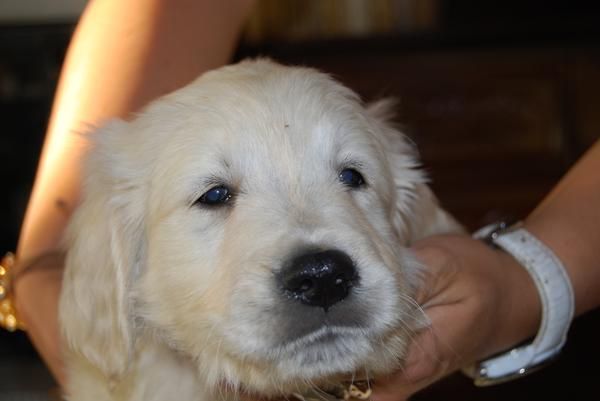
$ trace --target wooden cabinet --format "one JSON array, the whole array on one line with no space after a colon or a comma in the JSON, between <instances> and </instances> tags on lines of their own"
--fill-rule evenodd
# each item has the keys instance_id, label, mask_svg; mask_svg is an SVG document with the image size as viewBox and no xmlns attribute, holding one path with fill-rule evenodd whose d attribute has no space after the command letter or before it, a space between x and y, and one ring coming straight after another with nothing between
<instances>
[{"instance_id":1,"label":"wooden cabinet","mask_svg":"<svg viewBox=\"0 0 600 401\"><path fill-rule=\"evenodd\" d=\"M576 135L572 139L577 146L584 147L590 146L594 142L600 137L600 52L585 52L581 51L576 53L572 63L569 64L568 79L569 98L573 103L569 103L573 116L573 124Z\"/></svg>"}]
</instances>

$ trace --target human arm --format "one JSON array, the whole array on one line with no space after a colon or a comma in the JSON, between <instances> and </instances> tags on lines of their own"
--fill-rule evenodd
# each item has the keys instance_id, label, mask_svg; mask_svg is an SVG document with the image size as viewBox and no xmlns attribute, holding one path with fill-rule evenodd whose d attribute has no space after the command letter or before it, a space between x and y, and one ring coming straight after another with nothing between
<instances>
[{"instance_id":1,"label":"human arm","mask_svg":"<svg viewBox=\"0 0 600 401\"><path fill-rule=\"evenodd\" d=\"M466 236L440 236L427 239L415 245L415 252L427 268L424 290L418 297L432 321L431 328L422 332L411 347L406 370L376 382L372 401L399 401L446 375L468 364L505 350L536 333L539 327L541 311L539 297L533 282L524 269L509 255L502 251L492 249L481 243ZM549 195L524 221L525 227L552 250L562 261L570 277L575 293L575 314L579 315L600 306L600 271L597 262L600 252L597 241L600 236L600 170L600 141L574 166Z\"/></svg>"},{"instance_id":2,"label":"human arm","mask_svg":"<svg viewBox=\"0 0 600 401\"><path fill-rule=\"evenodd\" d=\"M17 309L26 325L29 336L59 382L64 384L64 374L60 355L57 319L57 306L62 270L62 257L58 253L63 231L79 196L82 161L86 151L86 143L82 133L112 117L125 117L158 96L182 86L203 72L226 63L231 56L242 24L252 5L253 0L234 0L226 2L191 0L93 0L88 5L77 28L67 54L60 80L33 190L19 240L17 274L20 266L32 265L15 283Z\"/></svg>"}]
</instances>

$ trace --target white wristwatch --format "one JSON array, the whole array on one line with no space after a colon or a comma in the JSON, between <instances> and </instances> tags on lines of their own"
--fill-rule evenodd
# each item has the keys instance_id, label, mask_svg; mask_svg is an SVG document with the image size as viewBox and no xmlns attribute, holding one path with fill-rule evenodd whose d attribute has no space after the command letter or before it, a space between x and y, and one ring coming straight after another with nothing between
<instances>
[{"instance_id":1,"label":"white wristwatch","mask_svg":"<svg viewBox=\"0 0 600 401\"><path fill-rule=\"evenodd\" d=\"M565 343L574 312L574 296L570 280L564 266L552 251L524 228L520 223L509 227L503 223L497 223L485 227L477 231L473 236L483 240L509 253L526 269L533 279L540 295L542 307L542 317L539 331L532 342L478 363L474 366L463 371L473 378L476 385L483 386L496 384L517 378L538 369L558 355Z\"/></svg>"}]
</instances>

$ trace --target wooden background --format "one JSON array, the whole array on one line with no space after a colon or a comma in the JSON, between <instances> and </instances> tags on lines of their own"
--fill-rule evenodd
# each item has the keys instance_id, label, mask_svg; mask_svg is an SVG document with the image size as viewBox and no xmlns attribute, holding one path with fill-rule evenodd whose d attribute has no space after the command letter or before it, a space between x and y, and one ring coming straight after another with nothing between
<instances>
[{"instance_id":1,"label":"wooden background","mask_svg":"<svg viewBox=\"0 0 600 401\"><path fill-rule=\"evenodd\" d=\"M537 204L564 173L600 135L600 2L519 1L427 0L427 6L406 0L404 7L414 6L416 18L399 23L397 30L359 29L361 35L348 35L345 26L329 27L326 19L318 28L333 35L303 37L300 28L289 38L253 23L248 37L240 46L236 58L264 55L286 63L309 65L329 72L368 101L391 96L398 99L398 121L417 144L434 189L445 206L471 229L503 217L522 218ZM33 178L61 62L74 24L0 25L0 177L3 185L0 200L3 219L0 234L0 251L14 249L21 220ZM597 311L577 320L570 335L566 352L550 367L523 380L492 388L478 389L459 373L417 396L415 400L598 401L600 315ZM0 337L0 400L4 394L44 393L53 383L24 335L1 332ZM390 2L378 0L378 8Z\"/></svg>"}]
</instances>

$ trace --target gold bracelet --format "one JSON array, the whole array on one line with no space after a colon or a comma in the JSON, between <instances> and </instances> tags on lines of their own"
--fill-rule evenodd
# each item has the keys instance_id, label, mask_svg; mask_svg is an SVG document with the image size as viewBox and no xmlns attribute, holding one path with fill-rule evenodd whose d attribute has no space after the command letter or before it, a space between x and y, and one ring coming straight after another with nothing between
<instances>
[{"instance_id":1,"label":"gold bracelet","mask_svg":"<svg viewBox=\"0 0 600 401\"><path fill-rule=\"evenodd\" d=\"M0 263L0 327L12 332L25 329L24 323L19 319L15 308L14 299L14 290L12 285L13 273L11 271L15 263L15 256L11 253L7 253Z\"/></svg>"}]
</instances>

